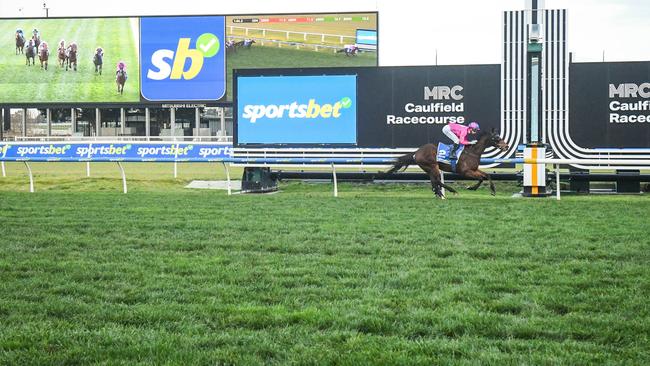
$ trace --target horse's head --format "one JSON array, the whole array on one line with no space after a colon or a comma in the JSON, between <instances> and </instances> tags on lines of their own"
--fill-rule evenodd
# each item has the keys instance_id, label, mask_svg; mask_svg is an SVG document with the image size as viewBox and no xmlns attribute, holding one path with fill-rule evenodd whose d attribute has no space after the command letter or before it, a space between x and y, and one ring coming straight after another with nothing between
<instances>
[{"instance_id":1,"label":"horse's head","mask_svg":"<svg viewBox=\"0 0 650 366\"><path fill-rule=\"evenodd\" d=\"M496 131L493 127L490 132L484 132L482 136L486 136L488 140L487 142L487 146L489 146L497 148L502 151L506 151L509 147L508 145L501 137Z\"/></svg>"}]
</instances>

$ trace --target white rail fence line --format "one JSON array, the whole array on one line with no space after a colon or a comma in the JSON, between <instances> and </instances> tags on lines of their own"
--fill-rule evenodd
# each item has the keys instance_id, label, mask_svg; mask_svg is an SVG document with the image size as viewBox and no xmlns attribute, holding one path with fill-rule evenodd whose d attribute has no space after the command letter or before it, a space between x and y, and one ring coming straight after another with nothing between
<instances>
[{"instance_id":1,"label":"white rail fence line","mask_svg":"<svg viewBox=\"0 0 650 366\"><path fill-rule=\"evenodd\" d=\"M268 36L266 35L275 33L284 35L285 39L291 39L290 35L293 34L302 35L303 40L307 42L308 36L314 36L311 38L320 38L323 43L329 38L332 39L338 39L338 44L344 44L346 39L351 39L356 42L356 36L350 36L334 34L313 33L307 32L288 31L282 30L261 28L249 27L232 26L228 26L230 34L233 34L235 29L244 31L245 36L251 35L251 33L256 34L261 34L263 38ZM233 35L228 37L234 37Z\"/></svg>"},{"instance_id":2,"label":"white rail fence line","mask_svg":"<svg viewBox=\"0 0 650 366\"><path fill-rule=\"evenodd\" d=\"M278 48L282 48L284 44L286 48L287 47L292 47L297 49L306 48L314 48L314 51L319 51L319 49L326 49L335 51L341 49L341 46L335 46L319 44L304 43L287 41L272 40L266 39L254 38L250 38L253 39L263 47L266 43L277 45ZM245 39L249 37L235 36L229 36L229 38L240 39Z\"/></svg>"}]
</instances>

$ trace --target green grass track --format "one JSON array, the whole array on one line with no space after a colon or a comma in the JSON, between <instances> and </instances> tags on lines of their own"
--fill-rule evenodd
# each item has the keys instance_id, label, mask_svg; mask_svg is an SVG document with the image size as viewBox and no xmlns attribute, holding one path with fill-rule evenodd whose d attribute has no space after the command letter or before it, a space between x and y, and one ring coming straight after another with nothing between
<instances>
[{"instance_id":1,"label":"green grass track","mask_svg":"<svg viewBox=\"0 0 650 366\"><path fill-rule=\"evenodd\" d=\"M399 364L554 365L619 364L642 365L650 363L650 244L647 221L650 204L649 196L565 196L561 202L550 199L516 199L509 196L519 189L509 184L498 184L499 196L491 198L485 188L436 201L426 185L372 185L340 184L341 197L333 198L330 184L283 183L279 194L227 196L224 191L191 191L181 188L190 179L222 176L217 166L205 164L203 173L180 164L180 179L171 178L171 165L152 166L148 173L158 177L145 184L141 166L126 166L133 190L122 195L117 167L105 164L88 183L81 164L70 166L70 173L57 175L35 165L37 193L16 192L28 185L18 164L10 164L7 177L0 179L0 364L180 364Z\"/></svg>"}]
</instances>

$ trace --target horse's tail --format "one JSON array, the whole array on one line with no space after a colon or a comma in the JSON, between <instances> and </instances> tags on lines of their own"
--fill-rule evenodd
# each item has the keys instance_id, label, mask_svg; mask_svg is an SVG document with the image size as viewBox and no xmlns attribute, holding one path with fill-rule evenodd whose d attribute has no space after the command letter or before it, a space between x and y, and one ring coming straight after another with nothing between
<instances>
[{"instance_id":1,"label":"horse's tail","mask_svg":"<svg viewBox=\"0 0 650 366\"><path fill-rule=\"evenodd\" d=\"M391 174L396 172L400 170L400 169L404 170L410 165L414 163L415 163L415 153L408 153L399 157L398 157L392 167L387 171L383 174Z\"/></svg>"}]
</instances>

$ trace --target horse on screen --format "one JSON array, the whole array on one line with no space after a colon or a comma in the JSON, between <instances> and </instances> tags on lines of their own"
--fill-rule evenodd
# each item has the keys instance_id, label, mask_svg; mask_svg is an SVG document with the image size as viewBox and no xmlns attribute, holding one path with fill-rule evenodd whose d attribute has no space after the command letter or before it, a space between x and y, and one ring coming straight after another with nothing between
<instances>
[{"instance_id":1,"label":"horse on screen","mask_svg":"<svg viewBox=\"0 0 650 366\"><path fill-rule=\"evenodd\" d=\"M33 40L30 39L24 49L24 53L26 58L26 65L30 66L35 64L36 50ZM31 59L31 64L30 62Z\"/></svg>"},{"instance_id":2,"label":"horse on screen","mask_svg":"<svg viewBox=\"0 0 650 366\"><path fill-rule=\"evenodd\" d=\"M66 72L68 69L72 69L77 72L77 61L78 47L76 43L75 42L71 42L66 49Z\"/></svg>"},{"instance_id":3,"label":"horse on screen","mask_svg":"<svg viewBox=\"0 0 650 366\"><path fill-rule=\"evenodd\" d=\"M25 45L26 40L23 33L21 29L17 29L15 36L16 55L21 54L23 53L23 49Z\"/></svg>"},{"instance_id":4,"label":"horse on screen","mask_svg":"<svg viewBox=\"0 0 650 366\"><path fill-rule=\"evenodd\" d=\"M47 42L44 41L40 44L39 49L39 60L41 65L41 69L43 69L47 71L48 65L49 54L49 50Z\"/></svg>"},{"instance_id":5,"label":"horse on screen","mask_svg":"<svg viewBox=\"0 0 650 366\"><path fill-rule=\"evenodd\" d=\"M95 51L95 53L93 57L93 61L95 68L95 73L98 73L100 76L102 73L103 61L103 57L104 55L102 47L98 47Z\"/></svg>"},{"instance_id":6,"label":"horse on screen","mask_svg":"<svg viewBox=\"0 0 650 366\"><path fill-rule=\"evenodd\" d=\"M57 56L58 62L60 67L63 68L66 62L66 51L65 40L62 39L59 44L59 46L57 50Z\"/></svg>"},{"instance_id":7,"label":"horse on screen","mask_svg":"<svg viewBox=\"0 0 650 366\"><path fill-rule=\"evenodd\" d=\"M480 131L477 143L473 145L466 145L463 152L459 157L455 165L456 170L452 169L452 164L438 161L436 145L432 144L427 144L422 146L414 152L398 157L386 174L391 174L396 172L401 169L403 170L412 164L416 164L429 175L432 189L436 196L443 199L445 198L441 191L443 187L456 195L457 191L441 181L441 171L454 172L464 177L479 180L475 185L466 188L470 190L475 190L479 188L483 181L487 179L490 185L491 194L495 196L496 192L495 187L489 175L479 169L481 156L487 147L494 147L505 152L508 148L508 144L493 130L489 132L485 131Z\"/></svg>"},{"instance_id":8,"label":"horse on screen","mask_svg":"<svg viewBox=\"0 0 650 366\"><path fill-rule=\"evenodd\" d=\"M117 64L116 77L117 90L119 94L123 94L124 86L127 79L128 78L126 70L126 64L122 61L121 61Z\"/></svg>"}]
</instances>

